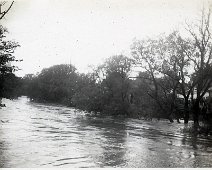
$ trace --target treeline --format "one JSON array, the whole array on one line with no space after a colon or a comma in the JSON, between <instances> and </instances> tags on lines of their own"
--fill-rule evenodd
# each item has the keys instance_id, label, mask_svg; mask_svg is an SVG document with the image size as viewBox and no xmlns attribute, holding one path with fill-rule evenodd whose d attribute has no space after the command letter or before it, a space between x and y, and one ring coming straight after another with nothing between
<instances>
[{"instance_id":1,"label":"treeline","mask_svg":"<svg viewBox=\"0 0 212 170\"><path fill-rule=\"evenodd\" d=\"M91 112L102 114L123 115L129 117L152 119L153 118L162 118L169 119L172 123L175 118L179 123L179 119L184 119L184 123L188 123L189 115L195 122L195 116L196 112L195 103L199 100L198 122L200 117L203 120L209 120L211 113L210 107L211 103L210 98L204 100L204 95L198 100L196 83L204 83L201 94L206 94L210 86L212 71L211 63L205 67L204 76L198 77L198 72L194 72L191 76L186 70L193 65L188 63L184 64L184 60L191 62L192 60L185 59L186 56L177 54L178 51L172 52L177 49L173 44L177 39L183 41L179 34L175 32L167 36L154 41L154 48L148 51L153 44L149 43L150 40L144 41L135 41L132 47L132 57L130 58L123 55L112 56L100 65L93 69L93 71L87 74L80 74L74 66L65 64L57 65L44 69L37 75L31 74L17 80L13 77L13 81L20 82L18 87L17 85L13 91L17 94L13 96L24 95L30 96L31 101L59 103L74 107ZM132 71L135 66L140 66L140 63L143 69L138 75L132 76L134 72ZM10 81L7 80L6 87L10 89ZM202 106L207 106L206 110L203 114L204 110ZM186 80L186 76L190 77L190 80ZM149 46L144 46L144 43L148 43ZM158 50L153 53L153 49ZM151 52L153 55L147 54ZM163 47L166 43L166 48ZM163 40L163 46L161 43ZM12 90L8 90L10 93ZM156 54L159 53L164 55Z\"/></svg>"},{"instance_id":2,"label":"treeline","mask_svg":"<svg viewBox=\"0 0 212 170\"><path fill-rule=\"evenodd\" d=\"M192 119L195 125L199 125L199 120L206 122L210 122L212 113L211 98L207 96L212 85L212 42L210 26L210 13L206 14L203 12L200 23L193 26L188 26L188 36L182 36L179 32L175 31L168 35L162 35L154 39L136 40L132 44L131 49L132 55L129 57L122 55L116 55L109 58L100 65L96 67L89 74L80 74L73 65L57 65L44 69L37 75L27 75L19 80L21 84L20 89L14 91L18 94L28 95L33 101L60 103L75 107L91 112L103 114L124 115L129 117L146 118L164 118L169 119L172 123L175 118L179 123L182 118L185 124ZM134 70L135 67L141 70L136 76ZM8 88L9 79L5 88Z\"/></svg>"},{"instance_id":3,"label":"treeline","mask_svg":"<svg viewBox=\"0 0 212 170\"><path fill-rule=\"evenodd\" d=\"M123 115L129 117L134 117L139 118L143 117L150 118L155 117L162 118L168 118L167 113L160 112L156 102L147 94L148 88L151 83L144 80L139 77L134 79L130 77L134 60L122 55L118 55L108 58L104 63L93 69L92 73L84 74L79 74L73 65L62 64L53 66L42 70L40 74L36 75L26 75L22 80L22 94L29 96L32 101L59 103L74 107L91 112L103 114L118 115ZM140 75L146 75L147 77L147 73L140 73Z\"/></svg>"}]
</instances>

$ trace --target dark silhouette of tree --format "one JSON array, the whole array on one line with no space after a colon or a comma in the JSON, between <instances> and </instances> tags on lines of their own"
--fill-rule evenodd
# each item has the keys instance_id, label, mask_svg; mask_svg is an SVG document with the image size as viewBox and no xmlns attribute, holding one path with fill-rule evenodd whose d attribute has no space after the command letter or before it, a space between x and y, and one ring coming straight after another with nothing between
<instances>
[{"instance_id":1,"label":"dark silhouette of tree","mask_svg":"<svg viewBox=\"0 0 212 170\"><path fill-rule=\"evenodd\" d=\"M13 99L18 97L22 95L22 88L21 90L22 84L22 80L21 78L16 76L12 73L8 73L6 74L5 74L1 76L0 77L0 89L3 89L0 91L0 95L1 99L3 96L4 98Z\"/></svg>"},{"instance_id":2,"label":"dark silhouette of tree","mask_svg":"<svg viewBox=\"0 0 212 170\"><path fill-rule=\"evenodd\" d=\"M5 39L8 32L7 29L0 25L0 80L1 78L0 87L0 94L1 94L0 98L5 97L9 97L8 95L9 93L7 89L7 92L3 91L5 90L5 80L7 85L11 87L8 83L8 79L9 79L15 75L11 74L14 71L18 69L18 68L12 65L12 62L20 61L22 60L16 60L14 55L14 51L19 45L18 43L13 41L9 41ZM2 20L9 11L11 8L14 2L13 2L7 7L6 5L8 4L5 2L0 2L0 20ZM9 76L8 78L6 77Z\"/></svg>"},{"instance_id":3,"label":"dark silhouette of tree","mask_svg":"<svg viewBox=\"0 0 212 170\"><path fill-rule=\"evenodd\" d=\"M138 41L135 41L132 46L132 54L134 58L134 61L135 65L139 66L143 69L144 69L146 73L149 76L143 76L141 75L138 77L144 80L148 80L147 82L149 87L147 91L145 92L153 99L154 99L161 111L161 113L167 115L166 117L172 122L173 122L172 117L172 113L174 108L174 104L176 96L177 83L178 82L174 79L169 78L172 77L176 78L177 76L176 74L177 72L173 70L175 68L171 68L168 64L170 62L175 62L170 60L171 55L167 56L165 54L169 48L167 48L163 45L166 43L167 36L166 38L160 38L155 40L151 39ZM172 76L167 76L167 72L168 73Z\"/></svg>"},{"instance_id":4,"label":"dark silhouette of tree","mask_svg":"<svg viewBox=\"0 0 212 170\"><path fill-rule=\"evenodd\" d=\"M211 85L212 81L212 46L211 29L210 25L211 13L211 8L207 11L203 9L200 22L196 25L187 24L188 28L189 29L187 29L192 37L192 43L194 51L190 56L189 58L192 62L194 71L192 75L192 85L195 86L196 94L196 98L193 102L193 115L194 123L199 126L199 118L200 110L199 106L201 101L205 94L208 90Z\"/></svg>"},{"instance_id":5,"label":"dark silhouette of tree","mask_svg":"<svg viewBox=\"0 0 212 170\"><path fill-rule=\"evenodd\" d=\"M101 88L101 83L97 82L96 76L94 76L94 73L90 73L86 74L82 74L78 76L77 83L76 87L77 87L74 95L72 99L72 101L73 105L80 109L89 111L90 112L92 111L96 113L99 112L103 111L104 104L104 100L105 96Z\"/></svg>"},{"instance_id":6,"label":"dark silhouette of tree","mask_svg":"<svg viewBox=\"0 0 212 170\"><path fill-rule=\"evenodd\" d=\"M41 101L46 102L53 102L64 103L68 105L71 105L71 99L74 94L76 87L77 76L76 69L73 65L62 64L60 65L56 65L49 68L43 69L39 75L37 76L27 75L29 76L24 77L24 80L28 82L28 87L27 92L30 98L33 100Z\"/></svg>"},{"instance_id":7,"label":"dark silhouette of tree","mask_svg":"<svg viewBox=\"0 0 212 170\"><path fill-rule=\"evenodd\" d=\"M189 59L189 55L193 53L193 48L189 39L183 39L177 31L175 31L167 37L161 46L162 46L164 50L160 50L162 51L160 54L163 59L163 62L162 66L159 71L166 77L168 78L172 88L171 89L172 93L171 102L171 110L175 109L176 107L175 112L180 112L179 108L178 110L178 105L176 96L177 94L181 94L183 96L184 100L184 110L183 108L184 116L184 123L188 123L189 117L189 99L191 92L191 91L194 86L192 87L190 83L191 79L191 73L188 73L189 68L190 70L191 64L191 60Z\"/></svg>"},{"instance_id":8,"label":"dark silhouette of tree","mask_svg":"<svg viewBox=\"0 0 212 170\"><path fill-rule=\"evenodd\" d=\"M128 96L130 87L130 83L129 76L131 65L131 60L125 56L121 55L117 55L109 58L102 64L92 71L94 72L84 75L83 74L78 78L77 87L77 91L73 98L73 103L78 107L85 110L97 112L101 112L106 114L121 115L125 115L129 113L129 103Z\"/></svg>"},{"instance_id":9,"label":"dark silhouette of tree","mask_svg":"<svg viewBox=\"0 0 212 170\"><path fill-rule=\"evenodd\" d=\"M110 112L116 114L120 114L124 115L125 114L129 114L129 103L128 98L130 86L129 74L131 70L132 60L125 56L121 55L116 55L118 56L113 56L107 59L99 68L103 74L101 75L104 75L102 83L102 86L104 90L104 94L107 94L107 98L105 112Z\"/></svg>"},{"instance_id":10,"label":"dark silhouette of tree","mask_svg":"<svg viewBox=\"0 0 212 170\"><path fill-rule=\"evenodd\" d=\"M138 76L134 79L136 80L131 80L131 92L133 96L133 104L131 104L131 109L132 114L140 119L141 118L150 119L150 120L154 117L159 119L163 117L164 118L167 118L162 116L160 109L157 104L157 102L148 94L152 93L152 91L154 88L154 86L150 78L150 75L146 72L139 72Z\"/></svg>"},{"instance_id":11,"label":"dark silhouette of tree","mask_svg":"<svg viewBox=\"0 0 212 170\"><path fill-rule=\"evenodd\" d=\"M192 95L194 90L196 90L196 97L193 101L193 115L194 123L198 125L198 117L200 113L199 104L211 85L212 81L212 68L211 64L212 56L212 44L210 26L210 9L208 13L203 10L200 23L194 26L188 24L188 30L191 36L187 38L182 38L178 32L174 32L168 36L161 37L155 40L151 39L138 41L135 41L132 47L132 53L136 65L138 65L147 72L149 76L144 79L149 79L153 87L151 93L147 92L158 104L161 110L172 113L177 106L176 100L177 94L181 94L184 99L184 122L188 124L189 116L189 99ZM168 107L170 104L171 108Z\"/></svg>"},{"instance_id":12,"label":"dark silhouette of tree","mask_svg":"<svg viewBox=\"0 0 212 170\"><path fill-rule=\"evenodd\" d=\"M16 68L13 66L11 66L11 62L16 61L17 61L13 55L14 51L19 45L17 42L5 40L6 35L8 32L8 30L1 25L0 26L0 74L2 74L14 71ZM9 5L10 6L5 8L7 9L3 9L4 5L5 7L7 3L5 2L0 2L0 20L8 13L12 6L14 2L14 1Z\"/></svg>"},{"instance_id":13,"label":"dark silhouette of tree","mask_svg":"<svg viewBox=\"0 0 212 170\"><path fill-rule=\"evenodd\" d=\"M7 29L0 25L0 76L1 74L10 73L18 69L17 68L17 67L14 66L13 67L11 62L17 61L21 61L20 60L16 60L14 54L13 56L14 50L20 45L17 42L5 40L6 34L8 32Z\"/></svg>"}]
</instances>

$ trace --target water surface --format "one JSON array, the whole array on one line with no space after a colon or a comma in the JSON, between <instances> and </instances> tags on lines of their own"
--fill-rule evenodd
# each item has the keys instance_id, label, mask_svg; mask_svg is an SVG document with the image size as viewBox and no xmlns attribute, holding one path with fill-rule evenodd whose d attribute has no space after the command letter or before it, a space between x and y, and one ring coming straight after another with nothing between
<instances>
[{"instance_id":1,"label":"water surface","mask_svg":"<svg viewBox=\"0 0 212 170\"><path fill-rule=\"evenodd\" d=\"M90 116L84 112L71 108L55 105L34 103L29 101L26 97L22 97L16 100L11 100L3 99L3 103L5 103L7 107L0 109L0 167L5 168L42 167L40 168L51 167L67 167L80 168L85 167L89 168L100 167L126 167L130 168L135 167L139 168L166 167L212 167L212 138L209 136L202 136L190 135L184 132L185 127L183 123L179 124L166 121L148 121L132 119L117 118L102 116Z\"/></svg>"}]
</instances>

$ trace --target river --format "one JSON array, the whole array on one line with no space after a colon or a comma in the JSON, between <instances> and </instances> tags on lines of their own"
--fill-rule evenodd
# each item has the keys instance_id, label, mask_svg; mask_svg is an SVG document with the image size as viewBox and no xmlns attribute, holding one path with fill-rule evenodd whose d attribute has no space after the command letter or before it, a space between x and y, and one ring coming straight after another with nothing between
<instances>
[{"instance_id":1,"label":"river","mask_svg":"<svg viewBox=\"0 0 212 170\"><path fill-rule=\"evenodd\" d=\"M184 130L187 128L184 124L170 123L167 121L148 121L132 119L116 118L108 116L91 116L86 113L76 109L57 105L44 104L31 102L25 97L21 97L15 100L11 100L3 99L3 103L7 105L0 110L0 168L21 168L38 167L42 168L49 167L65 167L81 168L85 167L89 168L108 167L146 168L161 167L212 167L212 136L207 137L191 135Z\"/></svg>"}]
</instances>

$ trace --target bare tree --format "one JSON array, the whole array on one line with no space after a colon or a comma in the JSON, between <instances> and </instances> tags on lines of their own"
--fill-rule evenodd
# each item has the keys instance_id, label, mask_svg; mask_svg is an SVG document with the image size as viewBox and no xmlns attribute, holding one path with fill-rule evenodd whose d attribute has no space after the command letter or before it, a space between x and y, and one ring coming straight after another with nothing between
<instances>
[{"instance_id":1,"label":"bare tree","mask_svg":"<svg viewBox=\"0 0 212 170\"><path fill-rule=\"evenodd\" d=\"M193 116L194 122L197 126L198 125L200 110L199 104L211 85L212 81L212 44L211 29L210 25L211 13L211 8L207 11L203 8L200 21L198 25L191 25L187 24L187 29L192 37L193 39L192 44L194 48L194 52L193 54L189 56L189 58L193 63L194 73L191 75L193 76L192 83L196 90L196 97L193 103Z\"/></svg>"},{"instance_id":2,"label":"bare tree","mask_svg":"<svg viewBox=\"0 0 212 170\"><path fill-rule=\"evenodd\" d=\"M188 70L192 67L190 57L193 53L194 48L192 47L190 39L183 39L177 31L175 31L166 38L166 43L164 43L165 49L161 55L164 59L164 63L161 69L161 71L164 75L169 77L170 81L174 82L173 83L173 94L172 92L173 98L172 96L173 105L177 105L175 102L175 98L174 98L176 94L180 94L183 96L184 100L184 110L183 108L184 116L184 123L188 123L189 117L189 98L193 89L195 85L193 82L192 86L190 82L192 77L191 73L188 73Z\"/></svg>"},{"instance_id":3,"label":"bare tree","mask_svg":"<svg viewBox=\"0 0 212 170\"><path fill-rule=\"evenodd\" d=\"M149 89L147 93L151 98L155 100L160 109L167 117L170 121L171 122L173 122L172 116L172 112L168 106L170 106L169 102L171 92L173 92L173 88L172 87L175 82L171 81L167 81L165 75L162 71L162 66L164 63L163 53L162 55L160 51L164 51L163 46L164 39L160 38L162 39L157 40L149 39L147 40L135 41L132 46L132 55L134 59L135 65L139 66L150 76L144 77L138 77L140 78L149 80Z\"/></svg>"}]
</instances>

